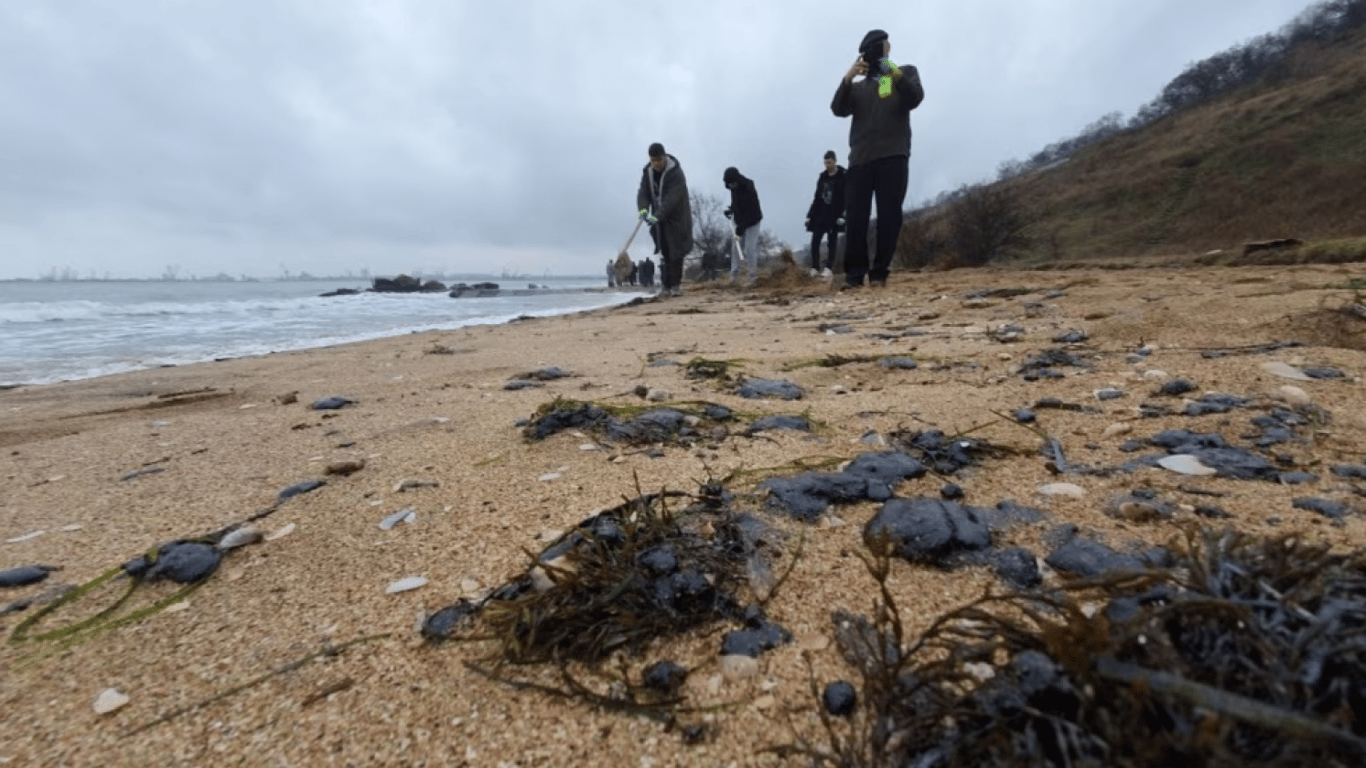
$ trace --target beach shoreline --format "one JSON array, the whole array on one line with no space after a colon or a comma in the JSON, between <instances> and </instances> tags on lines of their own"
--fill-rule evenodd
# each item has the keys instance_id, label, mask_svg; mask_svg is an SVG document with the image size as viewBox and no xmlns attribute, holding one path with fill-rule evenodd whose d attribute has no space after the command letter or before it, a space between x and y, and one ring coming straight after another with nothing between
<instances>
[{"instance_id":1,"label":"beach shoreline","mask_svg":"<svg viewBox=\"0 0 1366 768\"><path fill-rule=\"evenodd\" d=\"M1001 453L953 478L930 474L895 485L896 495L938 497L945 482L957 483L973 505L1013 501L1042 509L1048 519L1001 535L1043 558L1059 525L1071 525L1119 547L1167 544L1210 498L1230 516L1219 522L1256 535L1298 534L1343 550L1366 545L1366 523L1356 510L1337 522L1294 507L1293 499L1312 494L1356 505L1352 483L1330 476L1327 467L1366 458L1365 355L1324 326L1358 266L1038 271L987 270L894 274L887 288L841 292L797 273L767 277L753 288L684 285L684 294L574 313L0 390L0 470L11 490L0 504L0 569L39 564L57 567L40 586L0 590L0 604L61 584L83 584L162 543L201 535L247 521L276 538L229 552L213 576L175 605L35 661L31 644L0 649L0 709L8 712L0 764L139 765L196 763L413 765L800 764L760 750L824 737L810 680L858 679L833 644L832 610L870 613L877 590L857 554L874 501L835 506L811 524L774 515L756 481L840 463L885 447L896 433L931 429L989 440ZM464 665L481 657L478 644L425 645L414 627L425 614L516 577L540 547L586 518L646 491L696 492L700 483L724 477L744 508L769 521L785 544L777 562L791 573L764 609L794 640L761 655L756 676L731 680L717 668L717 627L653 645L633 668L662 654L691 668L685 692L706 737L690 744L669 724L493 682ZM1253 410L1190 418L1180 407L1208 392L1233 395L1256 407L1303 403L1322 409L1327 419L1285 450L1320 477L1308 486L1179 475L1155 467L1095 474L1056 472L1040 449L1043 432L1078 466L1115 468L1131 458L1121 445L1169 429L1216 430L1238 441ZM813 428L747 431L742 424L680 444L626 446L579 427L530 442L520 426L556 398L634 407L714 403L743 416L801 415ZM915 631L997 583L989 568L930 568L897 561L889 584ZM1106 514L1107 504L1137 488L1150 488L1176 510L1165 520L1125 520ZM801 388L801 400L749 399L735 391L740 380L782 381ZM1029 360L1052 348L1076 357L1054 377L1027 377ZM92 702L111 687L130 697L116 712L95 714ZM693 378L688 363L726 361L728 378ZM389 595L385 587L410 576L426 579L423 587ZM1175 378L1194 383L1185 398L1157 393ZM1286 378L1285 370L1334 369L1335 378ZM7 637L36 607L0 616ZM324 485L281 501L280 491L317 480ZM416 517L383 531L378 523L405 509ZM1023 408L1038 418L1029 429L1007 417ZM328 396L351 401L336 410L310 407ZM552 367L567 375L547 380L531 375ZM914 368L883 364L892 357L913 359ZM1081 493L1040 490L1064 482Z\"/></svg>"}]
</instances>

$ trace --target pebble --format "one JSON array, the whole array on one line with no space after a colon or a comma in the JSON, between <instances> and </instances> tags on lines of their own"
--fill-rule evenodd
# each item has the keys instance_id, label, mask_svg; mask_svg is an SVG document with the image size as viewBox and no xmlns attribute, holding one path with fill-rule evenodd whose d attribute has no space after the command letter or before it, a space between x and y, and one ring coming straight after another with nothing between
<instances>
[{"instance_id":1,"label":"pebble","mask_svg":"<svg viewBox=\"0 0 1366 768\"><path fill-rule=\"evenodd\" d=\"M108 714L118 710L126 705L131 701L130 697L114 688L108 688L101 692L97 698L93 703L93 708L96 713L102 715Z\"/></svg>"},{"instance_id":2,"label":"pebble","mask_svg":"<svg viewBox=\"0 0 1366 768\"><path fill-rule=\"evenodd\" d=\"M1285 385L1278 388L1278 393L1283 400L1293 405L1307 405L1312 403L1312 398L1306 391L1298 387L1290 385Z\"/></svg>"},{"instance_id":3,"label":"pebble","mask_svg":"<svg viewBox=\"0 0 1366 768\"><path fill-rule=\"evenodd\" d=\"M1167 372L1157 369L1151 369L1143 372L1142 376L1146 379L1155 380L1163 380L1169 378L1169 374Z\"/></svg>"},{"instance_id":4,"label":"pebble","mask_svg":"<svg viewBox=\"0 0 1366 768\"><path fill-rule=\"evenodd\" d=\"M1201 462L1197 457L1189 454L1176 454L1162 457L1157 461L1158 465L1164 468L1181 474L1203 476L1214 475L1217 471Z\"/></svg>"},{"instance_id":5,"label":"pebble","mask_svg":"<svg viewBox=\"0 0 1366 768\"><path fill-rule=\"evenodd\" d=\"M390 584L386 589L386 594L395 594L413 590L426 585L428 581L425 577L417 576L412 576L401 579Z\"/></svg>"},{"instance_id":6,"label":"pebble","mask_svg":"<svg viewBox=\"0 0 1366 768\"><path fill-rule=\"evenodd\" d=\"M1080 486L1070 483L1052 483L1043 485L1038 488L1039 493L1048 496L1068 496L1080 498L1086 494L1086 490Z\"/></svg>"},{"instance_id":7,"label":"pebble","mask_svg":"<svg viewBox=\"0 0 1366 768\"><path fill-rule=\"evenodd\" d=\"M264 537L261 531L251 526L243 526L227 533L220 539L216 546L222 552L263 541Z\"/></svg>"},{"instance_id":8,"label":"pebble","mask_svg":"<svg viewBox=\"0 0 1366 768\"><path fill-rule=\"evenodd\" d=\"M759 673L759 667L757 658L741 654L728 654L720 657L719 664L720 672L727 680L734 681L756 677Z\"/></svg>"},{"instance_id":9,"label":"pebble","mask_svg":"<svg viewBox=\"0 0 1366 768\"><path fill-rule=\"evenodd\" d=\"M1261 367L1266 373L1283 378L1300 381L1308 381L1312 378L1292 365L1280 361L1264 362Z\"/></svg>"}]
</instances>

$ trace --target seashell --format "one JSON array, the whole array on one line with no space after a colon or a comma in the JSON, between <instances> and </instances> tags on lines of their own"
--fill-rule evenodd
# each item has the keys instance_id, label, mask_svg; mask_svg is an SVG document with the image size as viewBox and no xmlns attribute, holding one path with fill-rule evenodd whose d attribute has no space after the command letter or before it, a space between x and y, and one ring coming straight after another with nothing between
<instances>
[{"instance_id":1,"label":"seashell","mask_svg":"<svg viewBox=\"0 0 1366 768\"><path fill-rule=\"evenodd\" d=\"M290 523L268 534L263 537L265 541L273 541L288 535L294 531L296 527L296 523Z\"/></svg>"},{"instance_id":2,"label":"seashell","mask_svg":"<svg viewBox=\"0 0 1366 768\"><path fill-rule=\"evenodd\" d=\"M244 546L260 542L264 538L260 530L250 526L242 526L224 535L217 544L217 548L221 551L227 551Z\"/></svg>"},{"instance_id":3,"label":"seashell","mask_svg":"<svg viewBox=\"0 0 1366 768\"><path fill-rule=\"evenodd\" d=\"M38 530L17 537L11 538L6 540L6 543L18 543L36 538L46 533L44 530Z\"/></svg>"},{"instance_id":4,"label":"seashell","mask_svg":"<svg viewBox=\"0 0 1366 768\"><path fill-rule=\"evenodd\" d=\"M1119 422L1108 425L1103 431L1101 437L1105 439L1128 433L1132 431L1132 424L1125 422Z\"/></svg>"},{"instance_id":5,"label":"seashell","mask_svg":"<svg viewBox=\"0 0 1366 768\"><path fill-rule=\"evenodd\" d=\"M102 715L111 713L121 708L130 702L130 697L114 688L108 688L101 692L93 704L93 708L96 713Z\"/></svg>"},{"instance_id":6,"label":"seashell","mask_svg":"<svg viewBox=\"0 0 1366 768\"><path fill-rule=\"evenodd\" d=\"M417 576L412 576L401 579L390 584L385 590L387 594L394 594L414 590L426 585L428 581L425 577Z\"/></svg>"},{"instance_id":7,"label":"seashell","mask_svg":"<svg viewBox=\"0 0 1366 768\"><path fill-rule=\"evenodd\" d=\"M1218 471L1205 465L1195 456L1188 454L1176 454L1162 457L1157 461L1158 465L1164 468L1181 474L1201 476L1214 475Z\"/></svg>"},{"instance_id":8,"label":"seashell","mask_svg":"<svg viewBox=\"0 0 1366 768\"><path fill-rule=\"evenodd\" d=\"M1070 483L1052 483L1043 485L1038 488L1038 492L1046 496L1067 496L1079 498L1086 494L1086 490L1080 486Z\"/></svg>"},{"instance_id":9,"label":"seashell","mask_svg":"<svg viewBox=\"0 0 1366 768\"><path fill-rule=\"evenodd\" d=\"M719 666L721 674L728 680L734 681L756 677L759 672L758 659L749 656L740 654L730 654L719 657Z\"/></svg>"},{"instance_id":10,"label":"seashell","mask_svg":"<svg viewBox=\"0 0 1366 768\"><path fill-rule=\"evenodd\" d=\"M416 513L414 510L405 508L386 517L378 524L379 529L387 531L390 530L400 523L412 523L416 521Z\"/></svg>"}]
</instances>

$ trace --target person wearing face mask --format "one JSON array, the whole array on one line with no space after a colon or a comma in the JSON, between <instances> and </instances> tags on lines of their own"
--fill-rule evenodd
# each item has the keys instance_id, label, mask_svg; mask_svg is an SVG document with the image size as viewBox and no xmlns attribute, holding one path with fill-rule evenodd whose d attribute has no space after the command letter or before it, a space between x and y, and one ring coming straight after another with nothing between
<instances>
[{"instance_id":1,"label":"person wearing face mask","mask_svg":"<svg viewBox=\"0 0 1366 768\"><path fill-rule=\"evenodd\" d=\"M902 222L902 207L907 189L911 139L910 112L923 101L924 93L917 67L894 64L890 58L891 45L886 32L872 29L859 46L859 56L841 80L830 106L836 117L851 117L849 162L845 190L846 216L845 289L862 287L866 278L871 286L885 286ZM877 218L876 249L870 265L868 254L868 227L875 197Z\"/></svg>"}]
</instances>

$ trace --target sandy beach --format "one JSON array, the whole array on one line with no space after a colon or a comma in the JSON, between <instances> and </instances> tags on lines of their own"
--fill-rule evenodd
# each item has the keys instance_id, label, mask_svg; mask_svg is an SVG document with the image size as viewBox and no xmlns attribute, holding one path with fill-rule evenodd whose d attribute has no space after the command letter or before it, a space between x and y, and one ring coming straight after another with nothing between
<instances>
[{"instance_id":1,"label":"sandy beach","mask_svg":"<svg viewBox=\"0 0 1366 768\"><path fill-rule=\"evenodd\" d=\"M877 589L857 554L877 501L833 506L815 523L777 515L755 483L885 450L889 434L923 429L970 435L1001 450L950 478L931 473L894 486L897 497L939 496L946 481L962 486L964 502L988 507L1008 499L1043 510L1046 520L1005 530L1001 541L1047 556L1050 532L1068 523L1117 549L1168 543L1190 521L1272 536L1292 532L1344 551L1366 545L1362 481L1334 476L1330 466L1366 463L1366 334L1339 309L1358 300L1348 281L1366 274L1361 266L1149 268L976 271L895 273L886 288L839 292L818 279L769 275L753 288L685 286L684 296L583 313L0 391L0 570L38 564L56 567L41 584L0 590L0 604L91 580L163 543L220 530L249 519L268 539L229 551L211 577L174 602L64 648L33 641L0 647L0 765L544 766L803 765L764 749L825 738L811 681L859 680L833 644L832 610L871 613ZM788 573L764 609L793 639L760 655L754 676L722 674L717 650L724 623L653 644L640 656L620 654L629 670L666 657L688 668L687 714L672 724L488 679L465 665L488 654L486 643L425 644L416 627L426 614L515 578L548 540L641 492L697 491L701 482L729 476L736 505L767 521L786 545L774 563ZM1314 406L1321 418L1275 450L1319 479L1304 485L1181 474L1153 467L1107 473L1054 473L1044 434L1076 465L1114 468L1134 458L1123 444L1175 428L1217 433L1246 446L1250 418L1278 405ZM622 445L574 428L531 442L518 424L558 397L615 406L708 401L747 415L805 415L811 430L732 430L682 444ZM987 567L936 568L897 562L888 581L912 633L1000 581ZM686 375L695 359L727 362L734 378L791 382L801 399L743 399L730 383ZM1106 514L1107 505L1140 487L1173 504L1172 517L1147 521ZM1193 417L1181 409L1210 392L1247 399L1233 411ZM1027 377L1029 360L1056 348L1082 364L1057 366L1058 377ZM1293 505L1306 495L1342 502L1349 511L1338 520ZM161 582L132 597L129 610L176 595L181 585ZM510 389L508 382L554 366L567 376ZM93 704L109 688L126 695L127 704L100 715ZM7 638L41 604L0 616ZM391 595L385 588L406 577L424 577L425 586ZM279 502L280 491L311 481L326 484ZM51 630L80 617L56 612L37 626ZM1191 381L1190 393L1161 395L1164 382ZM383 531L380 521L404 509L416 515ZM352 401L337 410L310 407L328 396ZM879 364L888 355L914 359L914 369ZM1019 409L1034 411L1034 430L1012 421ZM1213 521L1195 511L1214 504L1230 516Z\"/></svg>"}]
</instances>

